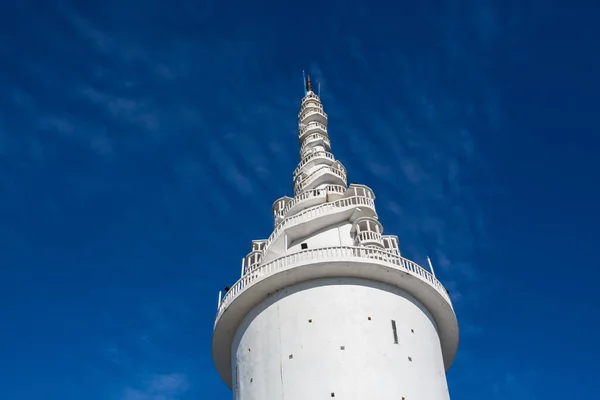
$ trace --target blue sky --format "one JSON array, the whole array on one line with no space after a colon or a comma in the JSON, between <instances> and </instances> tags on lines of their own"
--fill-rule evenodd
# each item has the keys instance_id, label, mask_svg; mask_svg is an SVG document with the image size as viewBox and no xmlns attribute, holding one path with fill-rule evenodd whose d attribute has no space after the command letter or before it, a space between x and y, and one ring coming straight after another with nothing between
<instances>
[{"instance_id":1,"label":"blue sky","mask_svg":"<svg viewBox=\"0 0 600 400\"><path fill-rule=\"evenodd\" d=\"M378 210L386 232L399 235L404 255L424 265L429 254L443 283L450 289L461 327L461 345L448 378L452 399L555 399L596 397L599 345L597 245L599 236L599 136L600 6L594 1L447 0L412 2L332 2L318 3L175 1L34 1L6 2L0 15L0 394L2 400L146 400L229 399L231 394L213 369L210 346L218 290L235 282L252 239L267 238L272 229L271 202L291 191L291 175L299 158L295 120L302 94L302 68L322 82L322 98L329 116L333 151L349 170L349 180L369 185L376 192Z\"/></svg>"}]
</instances>

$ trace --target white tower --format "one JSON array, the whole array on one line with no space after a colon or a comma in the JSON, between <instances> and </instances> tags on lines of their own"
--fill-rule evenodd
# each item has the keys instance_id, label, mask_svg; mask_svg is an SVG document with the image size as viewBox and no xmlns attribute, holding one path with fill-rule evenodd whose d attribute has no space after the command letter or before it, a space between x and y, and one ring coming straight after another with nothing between
<instances>
[{"instance_id":1,"label":"white tower","mask_svg":"<svg viewBox=\"0 0 600 400\"><path fill-rule=\"evenodd\" d=\"M347 184L345 167L333 156L327 129L327 115L308 77L299 115L300 162L293 174L294 197L282 197L273 204L275 228L267 240L253 240L251 252L243 259L241 278L219 300L213 338L213 358L220 376L233 391L235 400L313 400L330 398L360 400L436 400L449 399L445 372L450 368L458 347L458 325L448 293L434 274L401 256L396 235L385 235L375 209L373 192L367 185Z\"/></svg>"}]
</instances>

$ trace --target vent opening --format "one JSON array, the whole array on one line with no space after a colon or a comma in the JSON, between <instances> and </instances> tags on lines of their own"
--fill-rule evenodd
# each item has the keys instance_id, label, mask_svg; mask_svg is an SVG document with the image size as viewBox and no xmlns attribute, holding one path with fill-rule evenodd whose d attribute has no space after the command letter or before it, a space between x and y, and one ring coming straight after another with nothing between
<instances>
[{"instance_id":1,"label":"vent opening","mask_svg":"<svg viewBox=\"0 0 600 400\"><path fill-rule=\"evenodd\" d=\"M394 344L398 344L398 337L397 333L396 322L395 320L391 320L392 329L393 335Z\"/></svg>"}]
</instances>

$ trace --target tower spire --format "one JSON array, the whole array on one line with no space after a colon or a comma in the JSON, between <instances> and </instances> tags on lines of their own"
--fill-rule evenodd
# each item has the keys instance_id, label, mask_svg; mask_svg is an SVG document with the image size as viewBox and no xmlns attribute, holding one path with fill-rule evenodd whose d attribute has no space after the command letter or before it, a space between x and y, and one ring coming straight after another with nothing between
<instances>
[{"instance_id":1,"label":"tower spire","mask_svg":"<svg viewBox=\"0 0 600 400\"><path fill-rule=\"evenodd\" d=\"M385 235L375 207L375 193L368 186L355 183L348 185L346 168L332 153L328 127L328 117L321 102L319 82L314 93L310 77L303 73L305 94L300 103L298 122L299 162L292 175L294 195L279 197L272 206L274 228L267 239L253 240L250 251L243 260L240 280L220 293L213 337L213 356L218 372L237 398L262 400L336 398L382 399L419 398L430 400L450 400L444 371L450 367L457 351L459 329L448 292L436 278L430 262L431 273L401 255L397 235ZM336 334L336 344L329 340L332 331ZM369 374L363 374L365 365L369 365Z\"/></svg>"}]
</instances>

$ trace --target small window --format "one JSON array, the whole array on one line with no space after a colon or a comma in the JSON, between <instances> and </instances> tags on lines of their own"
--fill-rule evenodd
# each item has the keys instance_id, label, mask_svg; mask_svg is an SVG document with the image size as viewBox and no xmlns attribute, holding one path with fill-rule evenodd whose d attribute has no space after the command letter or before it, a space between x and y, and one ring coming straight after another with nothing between
<instances>
[{"instance_id":1,"label":"small window","mask_svg":"<svg viewBox=\"0 0 600 400\"><path fill-rule=\"evenodd\" d=\"M308 244L306 243L302 243L301 245L301 249L308 249Z\"/></svg>"},{"instance_id":2,"label":"small window","mask_svg":"<svg viewBox=\"0 0 600 400\"><path fill-rule=\"evenodd\" d=\"M398 344L398 337L397 333L396 322L395 320L391 320L392 329L393 335L394 344Z\"/></svg>"},{"instance_id":3,"label":"small window","mask_svg":"<svg viewBox=\"0 0 600 400\"><path fill-rule=\"evenodd\" d=\"M410 357L408 357L408 361L411 362L412 362L412 358Z\"/></svg>"},{"instance_id":4,"label":"small window","mask_svg":"<svg viewBox=\"0 0 600 400\"><path fill-rule=\"evenodd\" d=\"M335 397L335 393L333 391L331 394L331 397Z\"/></svg>"}]
</instances>

